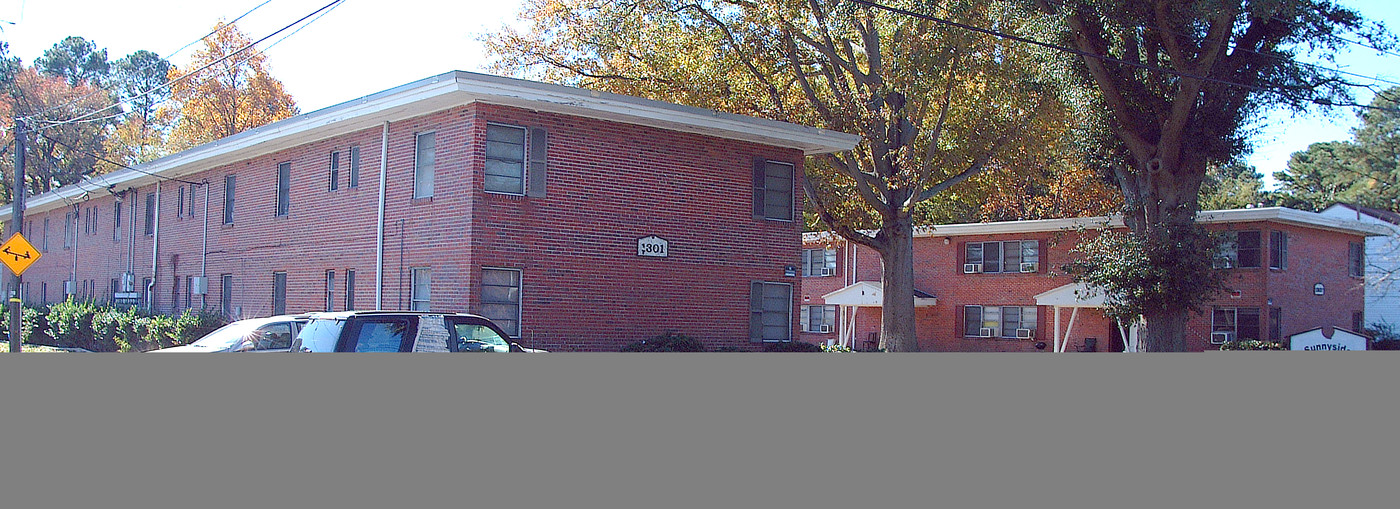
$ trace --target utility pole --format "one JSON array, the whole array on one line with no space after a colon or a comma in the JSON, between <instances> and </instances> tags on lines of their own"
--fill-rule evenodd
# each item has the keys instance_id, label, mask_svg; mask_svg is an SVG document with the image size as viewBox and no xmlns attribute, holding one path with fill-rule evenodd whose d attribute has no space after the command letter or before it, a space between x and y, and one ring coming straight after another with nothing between
<instances>
[{"instance_id":1,"label":"utility pole","mask_svg":"<svg viewBox=\"0 0 1400 509\"><path fill-rule=\"evenodd\" d=\"M12 202L13 208L11 225L16 233L22 232L23 219L26 197L24 128L23 121L15 117L15 168L14 189L12 193ZM9 315L9 342L10 352L18 353L22 351L22 304L20 299L21 275L13 274L11 278L11 293L8 297Z\"/></svg>"}]
</instances>

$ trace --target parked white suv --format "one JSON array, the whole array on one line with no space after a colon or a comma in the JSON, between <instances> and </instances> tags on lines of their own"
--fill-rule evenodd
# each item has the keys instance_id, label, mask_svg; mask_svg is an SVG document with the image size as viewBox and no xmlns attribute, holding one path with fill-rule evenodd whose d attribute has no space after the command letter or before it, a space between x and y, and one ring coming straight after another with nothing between
<instances>
[{"instance_id":1,"label":"parked white suv","mask_svg":"<svg viewBox=\"0 0 1400 509\"><path fill-rule=\"evenodd\" d=\"M398 311L351 311L352 312L317 313L295 338L290 348L295 352L538 352L543 350L527 349L508 341L509 336L487 318L471 314Z\"/></svg>"}]
</instances>

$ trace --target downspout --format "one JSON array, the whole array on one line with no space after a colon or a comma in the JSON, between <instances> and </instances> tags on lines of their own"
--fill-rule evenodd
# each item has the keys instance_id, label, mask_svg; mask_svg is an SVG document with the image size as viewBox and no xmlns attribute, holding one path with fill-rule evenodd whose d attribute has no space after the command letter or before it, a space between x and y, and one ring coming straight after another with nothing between
<instances>
[{"instance_id":1,"label":"downspout","mask_svg":"<svg viewBox=\"0 0 1400 509\"><path fill-rule=\"evenodd\" d=\"M156 309L154 288L157 281L158 261L158 257L160 230L161 181L157 181L155 193L155 211L152 213L154 217L152 256L152 277L150 283L147 284L145 290L147 297L148 310L153 311Z\"/></svg>"},{"instance_id":2,"label":"downspout","mask_svg":"<svg viewBox=\"0 0 1400 509\"><path fill-rule=\"evenodd\" d=\"M204 291L201 295L201 310L207 310L207 297L209 286L207 275L208 238L210 187L208 187L209 182L207 179L199 185L204 188L206 196L205 203L206 208L203 221L203 233L200 274L204 281Z\"/></svg>"},{"instance_id":3,"label":"downspout","mask_svg":"<svg viewBox=\"0 0 1400 509\"><path fill-rule=\"evenodd\" d=\"M137 201L136 190L129 188L131 194L129 207L130 211L128 215L128 245L127 268L127 275L132 279L132 286L131 291L134 291L134 243L136 228ZM128 291L124 284L123 291Z\"/></svg>"},{"instance_id":4,"label":"downspout","mask_svg":"<svg viewBox=\"0 0 1400 509\"><path fill-rule=\"evenodd\" d=\"M78 241L80 237L77 232L77 224L82 212L80 205L73 205L74 214L74 219L71 224L70 231L72 238L72 245L73 259L71 279L73 286L72 292L74 296L78 295L78 281L77 277L78 259ZM67 297L65 294L65 301Z\"/></svg>"},{"instance_id":5,"label":"downspout","mask_svg":"<svg viewBox=\"0 0 1400 509\"><path fill-rule=\"evenodd\" d=\"M383 309L383 294L384 244L385 234L384 227L387 185L389 122L385 120L383 127L381 146L381 159L379 181L379 201L377 225L376 266L375 309Z\"/></svg>"}]
</instances>

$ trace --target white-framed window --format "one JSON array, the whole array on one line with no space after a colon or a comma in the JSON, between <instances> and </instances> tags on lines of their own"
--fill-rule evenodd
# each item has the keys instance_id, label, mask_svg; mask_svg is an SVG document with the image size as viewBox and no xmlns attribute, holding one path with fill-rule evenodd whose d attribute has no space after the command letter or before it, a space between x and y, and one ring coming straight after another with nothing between
<instances>
[{"instance_id":1,"label":"white-framed window","mask_svg":"<svg viewBox=\"0 0 1400 509\"><path fill-rule=\"evenodd\" d=\"M347 188L355 188L359 187L360 159L360 155L359 146L352 146L349 150L349 171Z\"/></svg>"},{"instance_id":2,"label":"white-framed window","mask_svg":"<svg viewBox=\"0 0 1400 509\"><path fill-rule=\"evenodd\" d=\"M512 338L520 337L520 325L522 318L521 294L522 290L522 272L516 269L482 268L481 315L490 319Z\"/></svg>"},{"instance_id":3,"label":"white-framed window","mask_svg":"<svg viewBox=\"0 0 1400 509\"><path fill-rule=\"evenodd\" d=\"M1288 268L1288 252L1289 236L1287 232L1279 231L1275 230L1270 232L1270 247L1269 268L1283 270Z\"/></svg>"},{"instance_id":4,"label":"white-framed window","mask_svg":"<svg viewBox=\"0 0 1400 509\"><path fill-rule=\"evenodd\" d=\"M223 224L234 224L234 219L235 192L236 182L236 175L227 175L225 178L223 208Z\"/></svg>"},{"instance_id":5,"label":"white-framed window","mask_svg":"<svg viewBox=\"0 0 1400 509\"><path fill-rule=\"evenodd\" d=\"M964 308L964 337L987 337L1032 339L1038 326L1038 308L1034 306L998 306L968 305Z\"/></svg>"},{"instance_id":6,"label":"white-framed window","mask_svg":"<svg viewBox=\"0 0 1400 509\"><path fill-rule=\"evenodd\" d=\"M1260 268L1262 255L1261 232L1257 231L1223 232L1225 239L1221 245L1215 259L1214 264L1216 268Z\"/></svg>"},{"instance_id":7,"label":"white-framed window","mask_svg":"<svg viewBox=\"0 0 1400 509\"><path fill-rule=\"evenodd\" d=\"M330 312L334 312L335 292L335 284L336 280L335 271L333 270L327 270L325 274L325 311Z\"/></svg>"},{"instance_id":8,"label":"white-framed window","mask_svg":"<svg viewBox=\"0 0 1400 509\"><path fill-rule=\"evenodd\" d=\"M339 189L339 181L341 160L340 159L340 151L334 151L330 153L329 160L328 183L328 190L333 191Z\"/></svg>"},{"instance_id":9,"label":"white-framed window","mask_svg":"<svg viewBox=\"0 0 1400 509\"><path fill-rule=\"evenodd\" d=\"M77 212L70 212L65 215L63 242L63 248L67 249L71 248L74 236L74 227L75 219L78 214Z\"/></svg>"},{"instance_id":10,"label":"white-framed window","mask_svg":"<svg viewBox=\"0 0 1400 509\"><path fill-rule=\"evenodd\" d=\"M526 142L528 131L525 127L488 123L487 129L484 190L488 192L517 195L525 195L526 159Z\"/></svg>"},{"instance_id":11,"label":"white-framed window","mask_svg":"<svg viewBox=\"0 0 1400 509\"><path fill-rule=\"evenodd\" d=\"M1040 272L1039 240L1013 240L1011 241L969 242L965 245L965 252L963 273L1027 273Z\"/></svg>"},{"instance_id":12,"label":"white-framed window","mask_svg":"<svg viewBox=\"0 0 1400 509\"><path fill-rule=\"evenodd\" d=\"M765 282L757 281L750 284L750 341L758 342L791 341L791 321L792 285L787 283Z\"/></svg>"},{"instance_id":13,"label":"white-framed window","mask_svg":"<svg viewBox=\"0 0 1400 509\"><path fill-rule=\"evenodd\" d=\"M413 198L429 198L433 196L434 186L435 160L435 131L415 134L414 192Z\"/></svg>"},{"instance_id":14,"label":"white-framed window","mask_svg":"<svg viewBox=\"0 0 1400 509\"><path fill-rule=\"evenodd\" d=\"M355 287L355 281L356 271L353 269L347 269L345 277L345 310L350 311L355 310L355 301L354 297Z\"/></svg>"},{"instance_id":15,"label":"white-framed window","mask_svg":"<svg viewBox=\"0 0 1400 509\"><path fill-rule=\"evenodd\" d=\"M802 305L800 309L799 321L803 332L816 333L831 333L836 331L837 323L837 305Z\"/></svg>"},{"instance_id":16,"label":"white-framed window","mask_svg":"<svg viewBox=\"0 0 1400 509\"><path fill-rule=\"evenodd\" d=\"M420 267L411 269L410 294L410 310L417 311L429 311L431 300L430 290L431 286L431 268Z\"/></svg>"},{"instance_id":17,"label":"white-framed window","mask_svg":"<svg viewBox=\"0 0 1400 509\"><path fill-rule=\"evenodd\" d=\"M830 276L835 275L837 263L837 256L835 248L820 248L818 249L804 249L802 259L802 276L807 277L811 277Z\"/></svg>"},{"instance_id":18,"label":"white-framed window","mask_svg":"<svg viewBox=\"0 0 1400 509\"><path fill-rule=\"evenodd\" d=\"M1211 343L1216 344L1221 344L1227 341L1261 340L1260 330L1261 326L1261 314L1259 308L1238 307L1215 307L1212 312Z\"/></svg>"},{"instance_id":19,"label":"white-framed window","mask_svg":"<svg viewBox=\"0 0 1400 509\"><path fill-rule=\"evenodd\" d=\"M754 217L762 219L784 221L792 221L794 213L793 199L795 178L795 167L792 163L764 160L756 162L754 174Z\"/></svg>"}]
</instances>

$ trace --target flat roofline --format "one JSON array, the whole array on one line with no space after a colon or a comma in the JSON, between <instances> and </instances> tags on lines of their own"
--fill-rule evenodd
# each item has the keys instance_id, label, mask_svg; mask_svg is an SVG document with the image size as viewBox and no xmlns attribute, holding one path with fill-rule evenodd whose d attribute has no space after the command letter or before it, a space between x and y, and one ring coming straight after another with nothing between
<instances>
[{"instance_id":1,"label":"flat roofline","mask_svg":"<svg viewBox=\"0 0 1400 509\"><path fill-rule=\"evenodd\" d=\"M213 168L330 138L467 104L486 103L605 120L799 150L808 155L850 150L861 140L859 136L785 122L745 116L605 92L462 71L451 71L268 124L126 169L92 177L76 184L27 198L27 209L41 212L59 207L67 202L101 190L145 186L163 179L179 179ZM7 203L0 212L0 220L9 220L11 208Z\"/></svg>"},{"instance_id":2,"label":"flat roofline","mask_svg":"<svg viewBox=\"0 0 1400 509\"><path fill-rule=\"evenodd\" d=\"M1220 224L1269 221L1311 228L1368 236L1381 236L1390 234L1383 226L1354 221L1338 219L1311 212L1282 207L1254 208L1202 211L1197 214L1197 221L1204 224ZM1108 216L978 223L968 223L915 227L914 237L952 237L957 236L1057 232L1085 229L1125 228L1121 215ZM840 238L829 232L810 232L802 234L804 243L833 241Z\"/></svg>"}]
</instances>

